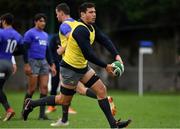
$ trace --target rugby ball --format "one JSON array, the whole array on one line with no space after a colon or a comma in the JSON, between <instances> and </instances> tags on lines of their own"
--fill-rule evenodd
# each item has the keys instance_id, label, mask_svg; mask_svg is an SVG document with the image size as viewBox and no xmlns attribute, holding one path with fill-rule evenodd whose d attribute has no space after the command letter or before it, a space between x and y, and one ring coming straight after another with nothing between
<instances>
[{"instance_id":1,"label":"rugby ball","mask_svg":"<svg viewBox=\"0 0 180 129\"><path fill-rule=\"evenodd\" d=\"M113 68L114 68L113 72L115 76L121 76L123 74L124 70L124 65L118 61L114 61L112 64Z\"/></svg>"}]
</instances>

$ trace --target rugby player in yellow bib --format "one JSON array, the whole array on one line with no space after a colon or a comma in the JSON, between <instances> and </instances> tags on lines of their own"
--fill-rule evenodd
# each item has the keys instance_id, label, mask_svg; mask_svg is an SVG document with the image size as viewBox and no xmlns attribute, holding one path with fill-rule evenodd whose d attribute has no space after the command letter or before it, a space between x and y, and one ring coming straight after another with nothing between
<instances>
[{"instance_id":1,"label":"rugby player in yellow bib","mask_svg":"<svg viewBox=\"0 0 180 129\"><path fill-rule=\"evenodd\" d=\"M63 3L57 5L56 10L57 18L59 22L62 22L59 29L59 36L61 41L61 45L57 51L58 54L63 56L64 58L64 55L68 41L67 41L69 37L70 33L73 29L74 28L78 25L79 25L79 22L70 17L70 10L67 4ZM81 85L77 85L76 92L82 95L85 95L89 97L97 99L96 94L89 88L87 88L79 82L80 84ZM67 110L68 106L62 106L63 113L62 118L59 118L56 123L51 123L51 126L63 126L67 125L68 121L68 114ZM114 104L113 101L110 101L111 100L113 100L111 96L108 96L108 100L109 100L111 106L111 111L114 116L116 113L116 109ZM69 108L69 111L71 111L71 108ZM84 25L83 23L82 25Z\"/></svg>"},{"instance_id":2,"label":"rugby player in yellow bib","mask_svg":"<svg viewBox=\"0 0 180 129\"><path fill-rule=\"evenodd\" d=\"M99 105L105 116L108 121L111 128L120 128L127 127L132 120L123 121L115 120L111 112L110 106L108 101L106 87L99 77L98 77L93 69L88 65L88 61L89 61L105 69L109 75L114 76L113 71L113 66L104 62L97 57L94 52L91 46L95 40L99 42L102 46L108 49L108 50L112 55L114 59L119 61L123 63L119 54L118 53L111 40L93 24L96 18L96 14L95 5L92 3L83 3L80 7L80 16L81 20L79 24L78 22L71 32L68 38L68 42L66 47L65 54L61 63L61 67L60 71L62 80L61 85L61 94L56 96L51 96L47 97L40 102L41 104L50 105L62 104L63 105L70 105L72 99L75 92L76 87L82 83L87 87L92 89L96 93ZM38 103L38 101L27 100L26 105L24 112L24 120L26 120L29 114Z\"/></svg>"},{"instance_id":3,"label":"rugby player in yellow bib","mask_svg":"<svg viewBox=\"0 0 180 129\"><path fill-rule=\"evenodd\" d=\"M119 60L122 63L121 57L119 55L117 51L109 38L106 37L97 27L92 25L95 21L96 15L95 8L94 4L90 3L85 3L80 6L80 10L81 22L77 23L76 22L76 26L70 34L69 36L68 43L66 47L65 55L61 64L61 70L60 72L62 76L62 87L64 87L64 90L62 90L62 93L68 95L73 95L73 89L72 87L77 85L79 81L85 85L85 86L93 89L96 93L98 100L99 105L104 113L109 123L111 128L120 128L128 126L128 125L131 121L132 120L122 121L116 121L112 115L111 113L110 106L108 102L106 90L105 86L103 83L95 73L93 69L88 66L88 61L89 61L106 69L106 70L109 74L113 75L113 69L112 65L108 64L105 63L97 58L94 53L91 46L94 42L95 39L99 42L109 50L113 56L115 60ZM67 101L73 99L67 97Z\"/></svg>"},{"instance_id":4,"label":"rugby player in yellow bib","mask_svg":"<svg viewBox=\"0 0 180 129\"><path fill-rule=\"evenodd\" d=\"M62 22L59 29L59 35L61 43L61 47L60 45L57 51L57 53L63 57L64 57L64 54L68 41L67 42L70 33L72 30L72 29L76 27L76 23L78 23L77 21L70 17L70 10L67 4L63 3L62 3L58 5L57 4L56 10L57 18L59 22ZM62 110L63 115L61 119L60 117L55 123L51 123L51 126L63 126L68 125L68 112L73 111L69 107L67 104L67 106L63 105L62 108L63 112ZM92 98L97 98L95 94L91 89L87 88L82 85L78 85L76 89L77 92L82 95L85 95ZM69 111L68 110L68 107L69 109Z\"/></svg>"}]
</instances>

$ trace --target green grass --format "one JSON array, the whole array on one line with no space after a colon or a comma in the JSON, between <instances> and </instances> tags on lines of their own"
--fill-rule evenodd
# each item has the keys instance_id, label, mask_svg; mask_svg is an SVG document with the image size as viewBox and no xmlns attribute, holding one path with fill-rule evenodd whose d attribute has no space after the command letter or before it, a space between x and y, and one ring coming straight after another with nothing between
<instances>
[{"instance_id":1,"label":"green grass","mask_svg":"<svg viewBox=\"0 0 180 129\"><path fill-rule=\"evenodd\" d=\"M130 124L129 128L180 128L180 95L176 94L146 94L142 97L138 97L136 94L130 93L124 93L116 91L110 91L109 94L114 97L114 101L117 107L118 111L116 118L126 119L130 118L134 121ZM70 124L67 128L108 128L109 126L102 112L98 106L96 101L94 99L90 99L86 97L78 95L75 95L72 103L72 107L76 109L78 113L75 115L69 115ZM8 95L8 99L10 102L16 113L16 116L10 121L6 122L2 122L2 117L0 123L0 128L51 128L50 123L57 120L61 115L61 107L59 106L57 111L48 115L53 120L43 121L37 120L39 111L39 108L36 108L30 115L28 121L24 121L20 118L20 114L22 106L22 102L24 97L24 93L20 92L9 92ZM5 112L1 105L0 108L0 116L3 117ZM35 94L33 98L34 99L38 98L39 94Z\"/></svg>"}]
</instances>

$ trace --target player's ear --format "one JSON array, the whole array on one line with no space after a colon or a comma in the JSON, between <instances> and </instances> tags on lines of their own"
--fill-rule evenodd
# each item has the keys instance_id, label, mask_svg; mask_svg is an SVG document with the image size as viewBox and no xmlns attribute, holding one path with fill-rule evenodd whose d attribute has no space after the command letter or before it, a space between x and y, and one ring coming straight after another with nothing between
<instances>
[{"instance_id":1,"label":"player's ear","mask_svg":"<svg viewBox=\"0 0 180 129\"><path fill-rule=\"evenodd\" d=\"M2 20L1 23L3 27L6 23L7 24L5 20Z\"/></svg>"},{"instance_id":2,"label":"player's ear","mask_svg":"<svg viewBox=\"0 0 180 129\"><path fill-rule=\"evenodd\" d=\"M83 12L81 12L80 16L81 14L81 18L84 18L85 17L85 13Z\"/></svg>"},{"instance_id":3,"label":"player's ear","mask_svg":"<svg viewBox=\"0 0 180 129\"><path fill-rule=\"evenodd\" d=\"M63 11L59 11L59 15L61 16L65 14L64 13Z\"/></svg>"}]
</instances>

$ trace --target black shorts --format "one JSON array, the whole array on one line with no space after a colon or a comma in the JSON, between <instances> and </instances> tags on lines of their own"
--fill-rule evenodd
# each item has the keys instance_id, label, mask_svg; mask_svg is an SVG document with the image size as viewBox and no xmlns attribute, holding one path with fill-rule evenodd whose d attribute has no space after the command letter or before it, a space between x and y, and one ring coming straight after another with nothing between
<instances>
[{"instance_id":1,"label":"black shorts","mask_svg":"<svg viewBox=\"0 0 180 129\"><path fill-rule=\"evenodd\" d=\"M0 79L8 79L10 75L11 75L13 70L12 63L11 61L3 59L0 59Z\"/></svg>"}]
</instances>

